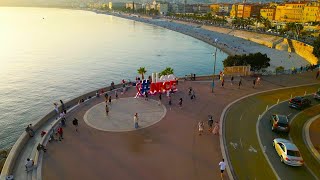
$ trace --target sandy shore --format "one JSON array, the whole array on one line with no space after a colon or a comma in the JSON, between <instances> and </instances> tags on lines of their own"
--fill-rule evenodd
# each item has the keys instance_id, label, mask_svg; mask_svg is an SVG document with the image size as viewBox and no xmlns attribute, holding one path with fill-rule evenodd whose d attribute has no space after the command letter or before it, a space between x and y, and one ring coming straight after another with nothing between
<instances>
[{"instance_id":1,"label":"sandy shore","mask_svg":"<svg viewBox=\"0 0 320 180\"><path fill-rule=\"evenodd\" d=\"M286 69L290 69L293 67L297 67L304 66L309 63L303 58L295 53L290 54L286 51L282 51L267 47L251 41L238 37L231 33L234 30L228 30L231 32L227 32L228 29L216 27L209 26L205 26L201 27L199 25L186 22L176 21L172 21L165 19L153 19L146 17L138 17L130 16L126 14L119 14L109 13L111 15L154 25L169 29L177 32L185 34L205 42L220 49L226 53L230 55L236 55L253 53L260 52L267 55L271 60L270 62L271 66L267 70L275 70L275 67L282 66ZM278 40L272 36L268 37L260 37L263 38L269 38L271 42L273 40ZM237 30L238 31L233 33L241 34L241 31ZM217 42L214 41L217 39ZM242 33L245 34L245 32Z\"/></svg>"}]
</instances>

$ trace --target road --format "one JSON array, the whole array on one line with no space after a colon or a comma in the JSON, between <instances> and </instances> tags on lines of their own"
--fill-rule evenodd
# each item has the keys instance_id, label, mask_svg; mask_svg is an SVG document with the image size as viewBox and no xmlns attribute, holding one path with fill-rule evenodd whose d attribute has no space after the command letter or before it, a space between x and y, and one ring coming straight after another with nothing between
<instances>
[{"instance_id":1,"label":"road","mask_svg":"<svg viewBox=\"0 0 320 180\"><path fill-rule=\"evenodd\" d=\"M237 179L275 179L277 178L273 172L263 153L262 149L260 147L256 130L256 126L259 116L265 111L267 106L269 107L277 103L278 99L280 102L288 99L292 96L296 96L315 92L319 87L319 85L314 85L312 86L308 86L278 90L250 96L232 105L229 109L225 117L225 139L227 147L227 151L235 174ZM273 141L270 125L266 126L266 133L261 133L264 140L263 144L268 146ZM284 180L285 178L292 175L287 174L281 176ZM281 164L278 157L275 162ZM283 169L289 169L292 167L285 167L284 165ZM270 135L270 137L265 137L265 134ZM300 178L294 177L291 179L298 179ZM275 153L273 149L270 151ZM314 179L312 175L310 179ZM294 112L295 110L288 109ZM309 176L304 177L310 177L310 173Z\"/></svg>"},{"instance_id":2,"label":"road","mask_svg":"<svg viewBox=\"0 0 320 180\"><path fill-rule=\"evenodd\" d=\"M310 180L315 178L310 172L306 166L298 167L292 167L280 162L280 158L272 145L273 138L279 138L290 139L289 134L273 132L271 130L270 118L271 119L271 114L289 115L289 122L301 111L288 107L288 101L284 101L286 102L280 103L272 108L268 111L262 116L258 127L260 138L262 144L266 149L266 155L276 171L279 177L284 180L287 179L302 179L304 178ZM315 101L312 97L308 97L312 102L312 106L319 104L319 101Z\"/></svg>"}]
</instances>

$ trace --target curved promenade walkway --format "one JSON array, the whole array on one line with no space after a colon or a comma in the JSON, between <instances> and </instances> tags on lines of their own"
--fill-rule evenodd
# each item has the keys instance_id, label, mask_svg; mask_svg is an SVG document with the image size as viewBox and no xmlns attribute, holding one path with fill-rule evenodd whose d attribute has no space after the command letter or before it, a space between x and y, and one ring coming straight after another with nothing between
<instances>
[{"instance_id":1,"label":"curved promenade walkway","mask_svg":"<svg viewBox=\"0 0 320 180\"><path fill-rule=\"evenodd\" d=\"M252 78L248 77L243 80L243 86L240 90L236 85L231 85L227 77L224 89L218 86L219 82L216 82L215 92L211 94L210 80L192 81L179 82L178 87L179 91L173 95L172 111L168 105L168 101L164 94L162 101L167 110L165 116L158 122L146 128L142 128L135 131L121 132L114 132L102 131L87 125L84 120L85 113L94 106L103 102L105 97L91 99L81 104L74 110L69 112L67 118L67 126L64 130L64 140L47 144L48 150L40 161L43 166L38 170L36 178L51 179L106 179L150 179L220 179L220 173L218 165L222 158L219 137L209 133L206 125L204 135L199 136L197 125L199 121L207 122L207 115L212 114L215 121L219 119L224 108L231 102L243 96L259 91L300 84L305 84L319 81L314 79L314 71L293 76L289 75L275 76L266 76L262 78L262 85L252 89ZM36 142L28 141L17 160L15 166L14 174L17 179L28 179L24 170L25 158L32 156ZM189 86L194 88L197 98L192 101L187 93ZM131 88L126 94L120 95L120 99L135 96L135 88ZM79 118L79 132L75 132L71 122L73 118ZM180 97L184 98L183 107L179 108L177 104ZM51 122L47 122L45 126L50 126ZM157 96L149 98L158 100ZM137 101L144 102L143 98ZM110 112L112 116L112 103ZM236 77L235 82L239 81Z\"/></svg>"},{"instance_id":2,"label":"curved promenade walkway","mask_svg":"<svg viewBox=\"0 0 320 180\"><path fill-rule=\"evenodd\" d=\"M178 86L179 92L173 95L173 105L172 110L169 110L167 98L163 97L163 104L167 107L167 112L163 119L157 123L149 127L135 131L125 132L108 132L97 130L89 126L84 122L83 117L88 110L95 105L101 103L104 99L94 99L78 109L79 110L69 114L70 120L75 117L80 120L79 134L75 132L70 122L65 129L65 139L61 142L53 143L48 146L49 150L44 156L43 169L43 179L68 179L72 178L83 179L91 178L96 179L103 179L108 176L108 179L219 179L219 173L218 164L222 157L219 144L219 137L206 132L203 136L198 136L197 125L199 121L207 121L207 114L213 114L215 120L218 120L224 107L234 100L251 93L280 87L313 82L317 82L314 77L314 73L304 73L296 76L286 75L277 78L271 77L264 77L262 81L262 85L254 90L251 86L252 79L249 78L244 80L244 86L239 90L236 85L231 86L228 80L224 88L217 87L214 94L210 93L210 83L205 81L190 81L180 82ZM191 101L187 94L187 89L191 86L195 89L197 98L195 101ZM135 89L130 89L127 93L120 98L133 97L135 93ZM181 110L177 105L178 100L181 96L184 100ZM157 101L157 96L153 98Z\"/></svg>"}]
</instances>

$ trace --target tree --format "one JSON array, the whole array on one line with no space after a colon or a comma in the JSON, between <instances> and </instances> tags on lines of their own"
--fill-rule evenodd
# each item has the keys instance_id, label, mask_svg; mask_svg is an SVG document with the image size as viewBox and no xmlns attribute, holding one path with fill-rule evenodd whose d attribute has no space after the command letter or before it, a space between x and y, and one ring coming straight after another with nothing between
<instances>
[{"instance_id":1,"label":"tree","mask_svg":"<svg viewBox=\"0 0 320 180\"><path fill-rule=\"evenodd\" d=\"M174 74L174 70L170 67L165 67L167 68L163 70L160 74L162 76L163 75L167 75Z\"/></svg>"},{"instance_id":2,"label":"tree","mask_svg":"<svg viewBox=\"0 0 320 180\"><path fill-rule=\"evenodd\" d=\"M223 62L224 67L233 66L245 66L249 65L251 66L251 70L256 71L258 71L264 68L266 68L270 66L270 58L268 58L266 54L263 54L259 52L258 53L252 54L247 55L247 54L242 55L228 56Z\"/></svg>"},{"instance_id":3,"label":"tree","mask_svg":"<svg viewBox=\"0 0 320 180\"><path fill-rule=\"evenodd\" d=\"M320 56L320 36L314 41L313 45L314 49L313 48L313 53L318 59Z\"/></svg>"},{"instance_id":4,"label":"tree","mask_svg":"<svg viewBox=\"0 0 320 180\"><path fill-rule=\"evenodd\" d=\"M144 74L148 71L146 71L145 67L140 67L137 71L139 75L140 73L142 77L142 81L144 78Z\"/></svg>"}]
</instances>

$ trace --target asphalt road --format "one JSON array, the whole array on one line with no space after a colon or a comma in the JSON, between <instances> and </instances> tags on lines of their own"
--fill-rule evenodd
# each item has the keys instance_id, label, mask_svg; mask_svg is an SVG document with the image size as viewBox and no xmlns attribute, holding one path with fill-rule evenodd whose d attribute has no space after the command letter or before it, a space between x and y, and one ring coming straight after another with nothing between
<instances>
[{"instance_id":1,"label":"asphalt road","mask_svg":"<svg viewBox=\"0 0 320 180\"><path fill-rule=\"evenodd\" d=\"M283 102L279 104L273 107L262 116L260 122L258 126L259 133L261 142L265 149L266 154L273 167L276 171L279 177L284 180L289 179L287 180L300 179L306 179L310 180L312 179L316 179L311 173L306 166L298 167L292 167L280 162L280 158L272 145L273 138L281 138L290 139L289 134L273 132L271 130L271 122L270 124L271 115L274 114L289 115L289 122L302 110L298 110L288 107L288 101ZM307 97L312 101L311 106L319 104L319 101L314 100L311 96Z\"/></svg>"}]
</instances>

